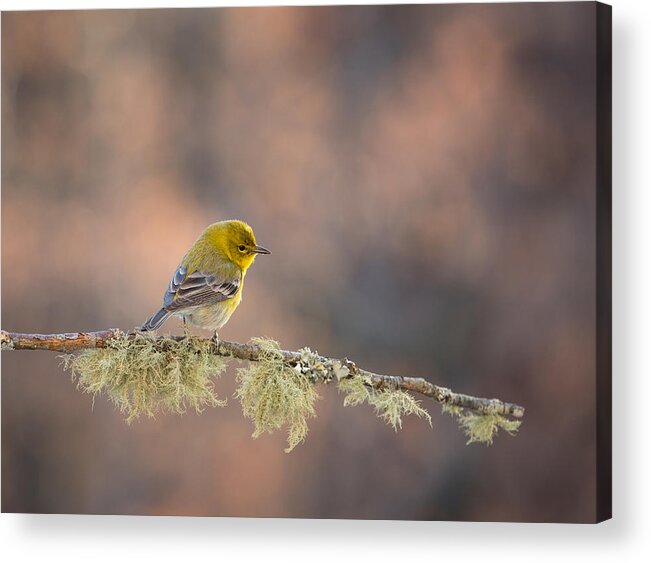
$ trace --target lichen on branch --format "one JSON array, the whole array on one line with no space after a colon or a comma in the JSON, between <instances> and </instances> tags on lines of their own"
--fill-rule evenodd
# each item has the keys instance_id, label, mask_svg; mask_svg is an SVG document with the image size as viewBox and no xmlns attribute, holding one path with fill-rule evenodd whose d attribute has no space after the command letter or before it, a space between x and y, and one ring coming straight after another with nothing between
<instances>
[{"instance_id":1,"label":"lichen on branch","mask_svg":"<svg viewBox=\"0 0 651 563\"><path fill-rule=\"evenodd\" d=\"M466 444L477 443L483 443L487 445L492 445L494 438L498 433L501 428L510 435L516 434L521 424L521 421L508 419L500 414L493 413L477 414L465 412L462 408L443 405L442 411L458 419L458 423L468 438Z\"/></svg>"},{"instance_id":2,"label":"lichen on branch","mask_svg":"<svg viewBox=\"0 0 651 563\"><path fill-rule=\"evenodd\" d=\"M308 419L315 416L314 402L319 398L315 384L336 381L340 390L345 394L344 407L367 403L375 409L376 414L397 429L401 428L403 416L413 414L432 423L429 413L413 395L426 397L439 403L444 411L457 418L470 443L479 442L490 444L500 429L510 434L517 433L525 410L517 404L458 393L418 377L376 374L362 369L349 359L327 358L307 348L296 351L282 350L274 340L257 338L245 344L223 340L216 341L190 336L158 336L110 329L101 331L52 334L29 334L0 331L2 351L41 350L64 352L63 361L81 390L93 394L106 393L125 415L129 422L143 414L153 416L160 411L183 413L190 407L199 411L206 406L223 406L226 402L217 397L212 380L224 371L231 357L250 362L237 371L238 388L235 395L240 400L244 415L254 422L254 437L286 426L288 430L288 452L305 439L308 431Z\"/></svg>"},{"instance_id":3,"label":"lichen on branch","mask_svg":"<svg viewBox=\"0 0 651 563\"><path fill-rule=\"evenodd\" d=\"M129 338L125 336L111 339L104 348L84 350L75 355L69 354L61 356L65 370L69 370L79 389L94 396L104 392L130 422L144 414L151 417L161 410L181 414L191 407L199 412L206 406L224 406L226 401L218 398L215 392L213 379L225 370L227 363L224 359L211 353L211 343L192 337L179 341L168 339L157 342L142 335Z\"/></svg>"},{"instance_id":4,"label":"lichen on branch","mask_svg":"<svg viewBox=\"0 0 651 563\"><path fill-rule=\"evenodd\" d=\"M413 414L420 418L425 418L432 427L432 420L427 410L420 406L420 402L409 394L401 390L383 389L378 390L365 383L363 376L358 375L338 380L338 387L341 392L345 393L344 406L355 406L366 402L373 407L377 416L383 419L397 431L402 425L402 416Z\"/></svg>"},{"instance_id":5,"label":"lichen on branch","mask_svg":"<svg viewBox=\"0 0 651 563\"><path fill-rule=\"evenodd\" d=\"M316 416L314 404L319 397L313 379L298 367L292 368L285 363L277 342L271 339L255 338L250 342L260 348L261 354L257 362L250 362L248 366L237 370L238 389L235 394L240 400L244 416L254 421L253 437L256 438L265 432L271 433L285 425L288 429L287 447L284 451L289 452L305 439L308 431L307 419Z\"/></svg>"}]
</instances>

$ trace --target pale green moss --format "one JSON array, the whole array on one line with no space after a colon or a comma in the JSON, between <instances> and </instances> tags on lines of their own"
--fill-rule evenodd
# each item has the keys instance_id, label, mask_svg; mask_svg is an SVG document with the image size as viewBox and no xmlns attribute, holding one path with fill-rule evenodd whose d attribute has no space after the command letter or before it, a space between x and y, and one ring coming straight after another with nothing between
<instances>
[{"instance_id":1,"label":"pale green moss","mask_svg":"<svg viewBox=\"0 0 651 563\"><path fill-rule=\"evenodd\" d=\"M284 452L289 452L306 438L308 430L307 419L315 416L314 402L319 398L314 383L310 377L299 369L293 369L285 364L277 342L269 339L257 338L250 341L261 349L263 355L258 362L250 362L247 367L238 369L237 378L239 385L235 395L240 399L244 415L254 422L253 438L257 438L264 432L270 433L286 425L288 426L288 445Z\"/></svg>"},{"instance_id":2,"label":"pale green moss","mask_svg":"<svg viewBox=\"0 0 651 563\"><path fill-rule=\"evenodd\" d=\"M154 416L159 410L183 414L188 407L200 411L205 406L223 406L226 402L217 397L214 390L212 378L222 373L227 365L226 361L210 352L210 343L199 339L187 338L178 342L172 339L157 341L139 334L129 338L125 337L111 339L106 348L83 351L75 355L62 356L65 368L69 370L82 391L96 395L104 392L126 416L129 423L143 414Z\"/></svg>"},{"instance_id":3,"label":"pale green moss","mask_svg":"<svg viewBox=\"0 0 651 563\"><path fill-rule=\"evenodd\" d=\"M468 438L467 445L473 443L484 443L487 445L491 445L500 428L512 435L516 434L522 422L520 421L509 419L501 415L494 413L477 414L473 413L466 413L462 407L444 404L442 407L442 412L457 418L460 426Z\"/></svg>"},{"instance_id":4,"label":"pale green moss","mask_svg":"<svg viewBox=\"0 0 651 563\"><path fill-rule=\"evenodd\" d=\"M461 407L453 405L447 404L443 404L441 408L443 413L448 414L452 416L460 416L463 412Z\"/></svg>"},{"instance_id":5,"label":"pale green moss","mask_svg":"<svg viewBox=\"0 0 651 563\"><path fill-rule=\"evenodd\" d=\"M344 406L354 406L365 402L374 407L376 415L382 418L396 430L402 427L402 416L413 414L420 418L425 418L431 426L432 422L429 413L420 406L420 402L415 399L409 394L401 390L391 390L387 389L377 390L367 385L361 375L338 380L338 389L346 394L344 401Z\"/></svg>"},{"instance_id":6,"label":"pale green moss","mask_svg":"<svg viewBox=\"0 0 651 563\"><path fill-rule=\"evenodd\" d=\"M521 421L511 420L497 414L485 414L481 415L471 414L468 414L459 416L459 423L468 438L467 445L475 442L484 443L491 446L494 437L501 428L511 435L516 433L521 425Z\"/></svg>"}]
</instances>

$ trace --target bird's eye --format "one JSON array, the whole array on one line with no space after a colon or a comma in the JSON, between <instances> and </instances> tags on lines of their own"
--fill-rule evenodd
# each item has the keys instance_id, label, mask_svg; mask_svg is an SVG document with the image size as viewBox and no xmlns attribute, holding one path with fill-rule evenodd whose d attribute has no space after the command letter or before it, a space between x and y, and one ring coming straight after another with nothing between
<instances>
[{"instance_id":1,"label":"bird's eye","mask_svg":"<svg viewBox=\"0 0 651 563\"><path fill-rule=\"evenodd\" d=\"M239 245L238 247L239 251L243 252L246 248L244 245Z\"/></svg>"}]
</instances>

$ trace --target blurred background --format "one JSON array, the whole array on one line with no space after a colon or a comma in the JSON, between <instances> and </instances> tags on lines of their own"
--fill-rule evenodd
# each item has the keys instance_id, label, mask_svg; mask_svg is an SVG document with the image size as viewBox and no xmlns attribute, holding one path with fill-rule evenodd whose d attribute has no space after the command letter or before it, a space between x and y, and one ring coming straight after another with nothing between
<instances>
[{"instance_id":1,"label":"blurred background","mask_svg":"<svg viewBox=\"0 0 651 563\"><path fill-rule=\"evenodd\" d=\"M528 414L517 438L501 434L492 447L469 445L454 421L428 401L435 428L408 418L397 434L366 407L344 408L335 387L323 387L306 443L286 455L284 432L251 440L252 427L232 397L228 408L140 420L128 426L109 402L78 393L55 353L2 353L2 511L35 512L399 519L593 521L595 508L595 20L594 3L223 9L4 13L2 19L2 328L13 331L46 332L135 327L158 308L170 277L186 249L209 222L230 218L245 219L274 254L257 260L247 280L242 306L219 335L232 341L270 335L289 350L307 346L329 356L347 356L371 371L424 377L459 391L525 404ZM235 363L216 384L223 397L233 393ZM181 332L175 320L164 329Z\"/></svg>"}]
</instances>

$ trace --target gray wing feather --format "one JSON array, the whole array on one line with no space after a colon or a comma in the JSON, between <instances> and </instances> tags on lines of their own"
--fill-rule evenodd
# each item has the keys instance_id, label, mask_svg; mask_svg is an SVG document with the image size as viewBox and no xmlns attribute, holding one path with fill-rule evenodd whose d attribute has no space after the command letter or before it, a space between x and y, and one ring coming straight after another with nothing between
<instances>
[{"instance_id":1,"label":"gray wing feather","mask_svg":"<svg viewBox=\"0 0 651 563\"><path fill-rule=\"evenodd\" d=\"M184 266L180 266L173 276L163 301L163 307L168 311L176 311L201 305L215 304L235 296L241 284L241 277L225 279L203 271L197 271L187 274L187 270Z\"/></svg>"}]
</instances>

